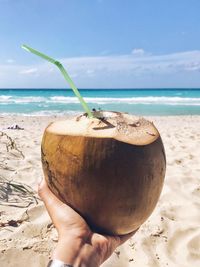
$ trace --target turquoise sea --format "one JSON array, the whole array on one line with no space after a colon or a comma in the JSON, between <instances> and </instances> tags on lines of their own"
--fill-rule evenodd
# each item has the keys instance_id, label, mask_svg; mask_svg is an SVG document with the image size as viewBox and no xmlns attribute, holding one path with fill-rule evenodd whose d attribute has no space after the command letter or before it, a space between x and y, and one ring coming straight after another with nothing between
<instances>
[{"instance_id":1,"label":"turquoise sea","mask_svg":"<svg viewBox=\"0 0 200 267\"><path fill-rule=\"evenodd\" d=\"M106 110L114 110L126 112L139 115L193 115L195 114L200 115L200 89L80 89L80 93L91 108ZM8 114L35 115L69 114L74 113L79 113L83 111L78 99L74 95L71 89L0 89L0 114L4 115Z\"/></svg>"}]
</instances>

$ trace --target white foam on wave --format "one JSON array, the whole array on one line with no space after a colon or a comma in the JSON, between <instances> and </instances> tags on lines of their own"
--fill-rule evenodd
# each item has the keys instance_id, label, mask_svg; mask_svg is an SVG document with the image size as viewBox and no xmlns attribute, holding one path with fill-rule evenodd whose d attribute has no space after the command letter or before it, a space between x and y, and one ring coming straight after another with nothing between
<instances>
[{"instance_id":1,"label":"white foam on wave","mask_svg":"<svg viewBox=\"0 0 200 267\"><path fill-rule=\"evenodd\" d=\"M1 116L26 116L24 117L29 116L27 117L32 116L75 116L83 113L80 111L67 111L53 110L49 110L47 111L40 111L28 113L19 113L15 112L9 113L5 112L1 113L0 112Z\"/></svg>"},{"instance_id":2,"label":"white foam on wave","mask_svg":"<svg viewBox=\"0 0 200 267\"><path fill-rule=\"evenodd\" d=\"M2 95L0 95L0 103L3 102L5 102L12 98L12 96Z\"/></svg>"},{"instance_id":3,"label":"white foam on wave","mask_svg":"<svg viewBox=\"0 0 200 267\"><path fill-rule=\"evenodd\" d=\"M149 96L147 97L129 97L123 98L111 97L105 98L107 97L84 97L84 98L87 103L96 104L130 104L128 105L135 104L153 104L176 105L183 105L200 106L200 98L196 98L178 97L179 96L173 97L169 97ZM66 97L62 96L44 97L15 97L2 95L1 97L0 95L0 103L5 105L8 104L22 104L35 103L35 104L39 103L39 105L46 105L46 107L50 104L79 104L79 101L77 97Z\"/></svg>"},{"instance_id":4,"label":"white foam on wave","mask_svg":"<svg viewBox=\"0 0 200 267\"><path fill-rule=\"evenodd\" d=\"M0 98L0 103L3 104L15 103L17 104L30 103L45 102L46 100L46 98L44 97L21 97L9 96L1 95Z\"/></svg>"},{"instance_id":5,"label":"white foam on wave","mask_svg":"<svg viewBox=\"0 0 200 267\"><path fill-rule=\"evenodd\" d=\"M173 97L154 97L148 96L150 97L140 97L120 98L113 98L94 97L96 98L90 97L86 97L84 98L87 103L104 104L122 104L120 103L129 104L166 104L171 105L169 104L176 105L200 105L200 98L193 98ZM47 100L46 102L51 103L79 103L79 100L75 97L50 97L51 100Z\"/></svg>"},{"instance_id":6,"label":"white foam on wave","mask_svg":"<svg viewBox=\"0 0 200 267\"><path fill-rule=\"evenodd\" d=\"M69 97L57 96L53 96L55 97L50 97L49 101L48 99L47 102L50 103L80 103L77 97ZM86 98L85 99L86 101Z\"/></svg>"}]
</instances>

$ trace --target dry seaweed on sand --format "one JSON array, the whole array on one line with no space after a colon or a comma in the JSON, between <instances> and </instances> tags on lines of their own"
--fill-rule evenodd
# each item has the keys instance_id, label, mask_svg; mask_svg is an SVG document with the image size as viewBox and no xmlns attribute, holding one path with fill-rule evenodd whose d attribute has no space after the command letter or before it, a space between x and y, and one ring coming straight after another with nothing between
<instances>
[{"instance_id":1,"label":"dry seaweed on sand","mask_svg":"<svg viewBox=\"0 0 200 267\"><path fill-rule=\"evenodd\" d=\"M26 208L30 206L32 204L36 204L38 203L38 199L36 195L36 192L29 186L25 184L15 181L8 179L4 176L2 171L2 174L0 174L0 205L3 206L9 206L13 207ZM13 167L8 164L9 158L10 160L10 154L17 158L18 159L24 159L25 157L23 153L19 148L14 139L7 134L7 133L0 131L0 145L5 151L5 153L1 153L2 157L4 158L0 159L0 169L4 170L15 171ZM6 155L6 151L9 153L9 155Z\"/></svg>"},{"instance_id":2,"label":"dry seaweed on sand","mask_svg":"<svg viewBox=\"0 0 200 267\"><path fill-rule=\"evenodd\" d=\"M11 152L16 151L19 153L20 157L22 157L24 159L25 157L23 153L18 147L15 141L16 140L14 140L6 133L2 131L0 131L0 136L1 138L5 138L6 139L2 141L1 139L1 143L4 143L6 147L7 152Z\"/></svg>"},{"instance_id":3,"label":"dry seaweed on sand","mask_svg":"<svg viewBox=\"0 0 200 267\"><path fill-rule=\"evenodd\" d=\"M0 176L0 205L5 206L17 207L22 208L26 208L30 206L32 204L38 204L38 198L35 191L29 186L18 182L11 181L5 178Z\"/></svg>"}]
</instances>

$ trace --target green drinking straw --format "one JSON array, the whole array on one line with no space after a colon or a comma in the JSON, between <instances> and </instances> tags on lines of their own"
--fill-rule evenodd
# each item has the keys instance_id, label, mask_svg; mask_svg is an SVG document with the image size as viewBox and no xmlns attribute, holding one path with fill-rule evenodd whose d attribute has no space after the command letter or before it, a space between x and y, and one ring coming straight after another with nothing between
<instances>
[{"instance_id":1,"label":"green drinking straw","mask_svg":"<svg viewBox=\"0 0 200 267\"><path fill-rule=\"evenodd\" d=\"M21 47L29 52L30 52L56 65L59 69L63 75L66 81L68 82L72 89L74 93L78 98L84 109L88 115L89 118L93 118L94 117L87 104L82 97L79 92L77 88L72 80L69 76L67 72L60 62L32 48L26 45L22 45Z\"/></svg>"}]
</instances>

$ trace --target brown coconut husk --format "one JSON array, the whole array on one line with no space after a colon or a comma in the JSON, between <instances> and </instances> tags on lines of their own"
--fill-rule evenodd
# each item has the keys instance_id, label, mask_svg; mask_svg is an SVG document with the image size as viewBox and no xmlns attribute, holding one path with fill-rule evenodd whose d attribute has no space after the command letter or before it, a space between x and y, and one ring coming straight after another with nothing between
<instances>
[{"instance_id":1,"label":"brown coconut husk","mask_svg":"<svg viewBox=\"0 0 200 267\"><path fill-rule=\"evenodd\" d=\"M101 112L98 118L88 118L84 115L52 123L45 130L42 142L42 159L43 169L49 186L53 193L63 201L71 206L83 216L91 227L100 232L121 235L129 233L137 229L149 216L155 207L160 195L162 189L165 174L166 162L164 149L162 141L158 131L153 124L145 119L123 113L115 112Z\"/></svg>"}]
</instances>

